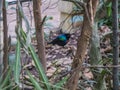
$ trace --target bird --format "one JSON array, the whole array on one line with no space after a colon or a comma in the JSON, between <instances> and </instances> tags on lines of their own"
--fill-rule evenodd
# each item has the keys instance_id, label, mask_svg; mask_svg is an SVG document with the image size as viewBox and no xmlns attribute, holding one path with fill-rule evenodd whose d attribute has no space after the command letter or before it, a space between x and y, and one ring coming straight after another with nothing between
<instances>
[{"instance_id":1,"label":"bird","mask_svg":"<svg viewBox=\"0 0 120 90\"><path fill-rule=\"evenodd\" d=\"M62 46L64 46L68 43L70 36L70 34L66 33L65 34L61 34L54 39L50 42L47 43L49 44Z\"/></svg>"}]
</instances>

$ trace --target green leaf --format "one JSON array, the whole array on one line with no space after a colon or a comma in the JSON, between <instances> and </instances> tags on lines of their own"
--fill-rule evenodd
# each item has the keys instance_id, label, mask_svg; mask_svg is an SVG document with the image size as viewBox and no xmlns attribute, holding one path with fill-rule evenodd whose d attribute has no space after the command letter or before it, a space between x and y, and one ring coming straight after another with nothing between
<instances>
[{"instance_id":1,"label":"green leaf","mask_svg":"<svg viewBox=\"0 0 120 90\"><path fill-rule=\"evenodd\" d=\"M19 86L19 80L21 67L20 62L20 43L19 38L16 45L16 58L15 56L16 59L14 69L14 75L15 81Z\"/></svg>"},{"instance_id":2,"label":"green leaf","mask_svg":"<svg viewBox=\"0 0 120 90\"><path fill-rule=\"evenodd\" d=\"M109 18L110 17L112 13L112 8L111 10L112 6L112 2L111 2L106 6L107 10L107 14Z\"/></svg>"},{"instance_id":3,"label":"green leaf","mask_svg":"<svg viewBox=\"0 0 120 90\"><path fill-rule=\"evenodd\" d=\"M20 4L19 2L18 5L18 9L21 17L22 17L25 22L26 28L28 33L31 29L31 28L29 24L29 21L28 21L26 16L24 14L23 9Z\"/></svg>"},{"instance_id":4,"label":"green leaf","mask_svg":"<svg viewBox=\"0 0 120 90\"><path fill-rule=\"evenodd\" d=\"M38 57L37 54L36 54L34 49L31 44L28 46L27 45L28 49L28 50L30 54L31 55L33 60L35 64L36 69L37 68L40 78L42 81L43 83L44 81L44 84L47 90L51 90L48 80L47 76L46 76L42 66ZM22 30L22 35L25 41L26 41L27 36L25 32L23 31ZM46 85L46 83L47 83L47 84Z\"/></svg>"},{"instance_id":5,"label":"green leaf","mask_svg":"<svg viewBox=\"0 0 120 90\"><path fill-rule=\"evenodd\" d=\"M36 90L43 90L40 86L38 82L33 78L32 74L28 71L27 72L30 78L30 80L34 86Z\"/></svg>"},{"instance_id":6,"label":"green leaf","mask_svg":"<svg viewBox=\"0 0 120 90\"><path fill-rule=\"evenodd\" d=\"M27 39L24 41L26 41L26 45L30 45L28 44L31 43L31 33L30 35L31 28L29 24L29 21L28 21L26 16L25 15L23 11L23 9L20 4L20 1L18 4L18 10L21 18L24 20L26 29L27 31Z\"/></svg>"},{"instance_id":7,"label":"green leaf","mask_svg":"<svg viewBox=\"0 0 120 90\"><path fill-rule=\"evenodd\" d=\"M61 90L62 88L62 87L67 80L67 77L64 78L59 82L55 84L56 89L54 90Z\"/></svg>"},{"instance_id":8,"label":"green leaf","mask_svg":"<svg viewBox=\"0 0 120 90\"><path fill-rule=\"evenodd\" d=\"M6 78L3 80L3 78L1 78L2 80L0 80L1 81L2 81L0 87L1 88L5 87L7 85L10 78L11 72L12 70L9 68L7 71ZM2 88L2 90L3 90L3 89Z\"/></svg>"},{"instance_id":9,"label":"green leaf","mask_svg":"<svg viewBox=\"0 0 120 90\"><path fill-rule=\"evenodd\" d=\"M41 78L43 82L45 82L45 87L46 85L47 90L51 90L49 84L46 84L47 83L49 83L48 80L47 76L46 76L41 63L39 62L40 60L39 61L38 57L35 52L34 48L31 46L29 46L28 49L29 50L34 62L36 67L38 70L39 76L40 74L40 80Z\"/></svg>"}]
</instances>

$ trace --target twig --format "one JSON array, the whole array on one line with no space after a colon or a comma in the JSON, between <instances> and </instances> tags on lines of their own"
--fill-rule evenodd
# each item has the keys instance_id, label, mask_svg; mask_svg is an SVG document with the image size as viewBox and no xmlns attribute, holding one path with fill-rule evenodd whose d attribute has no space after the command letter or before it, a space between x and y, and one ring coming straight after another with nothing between
<instances>
[{"instance_id":1,"label":"twig","mask_svg":"<svg viewBox=\"0 0 120 90\"><path fill-rule=\"evenodd\" d=\"M80 68L82 69L85 68L120 68L120 65L109 65L105 66L99 65L95 65L91 66L85 65L86 66L81 67L83 66L79 66L75 69L69 71L60 76L59 78L60 80L63 76L64 77L69 74L72 73Z\"/></svg>"},{"instance_id":2,"label":"twig","mask_svg":"<svg viewBox=\"0 0 120 90\"><path fill-rule=\"evenodd\" d=\"M93 68L120 68L120 65L109 65L105 66L101 65L94 65L92 66L86 66L84 67Z\"/></svg>"},{"instance_id":3,"label":"twig","mask_svg":"<svg viewBox=\"0 0 120 90\"><path fill-rule=\"evenodd\" d=\"M44 24L47 17L48 16L44 16L44 17L41 23L41 26L43 26L43 24Z\"/></svg>"},{"instance_id":4,"label":"twig","mask_svg":"<svg viewBox=\"0 0 120 90\"><path fill-rule=\"evenodd\" d=\"M78 6L82 6L84 8L85 3L84 5L84 3L80 1L70 0L62 0L65 1L73 2L75 5L76 3L80 5Z\"/></svg>"}]
</instances>

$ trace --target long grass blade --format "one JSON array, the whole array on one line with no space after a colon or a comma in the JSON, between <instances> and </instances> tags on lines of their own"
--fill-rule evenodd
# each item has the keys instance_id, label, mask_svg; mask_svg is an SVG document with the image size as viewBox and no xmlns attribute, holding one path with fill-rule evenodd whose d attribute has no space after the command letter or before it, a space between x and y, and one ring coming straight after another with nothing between
<instances>
[{"instance_id":1,"label":"long grass blade","mask_svg":"<svg viewBox=\"0 0 120 90\"><path fill-rule=\"evenodd\" d=\"M11 73L11 69L9 68L7 72L6 77L4 80L1 81L3 81L0 86L2 88L6 86L7 85L10 78Z\"/></svg>"},{"instance_id":2,"label":"long grass blade","mask_svg":"<svg viewBox=\"0 0 120 90\"><path fill-rule=\"evenodd\" d=\"M19 86L19 80L21 67L20 62L20 42L21 41L17 40L16 49L16 59L14 69L14 75L15 81Z\"/></svg>"},{"instance_id":3,"label":"long grass blade","mask_svg":"<svg viewBox=\"0 0 120 90\"><path fill-rule=\"evenodd\" d=\"M30 80L36 89L37 90L43 90L40 86L38 82L33 78L32 74L28 71L27 72L30 78Z\"/></svg>"},{"instance_id":4,"label":"long grass blade","mask_svg":"<svg viewBox=\"0 0 120 90\"><path fill-rule=\"evenodd\" d=\"M35 63L35 67L36 67L40 76L40 80L41 78L42 82L46 82L43 84L45 85L45 86L47 90L51 90L50 87L48 80L47 76L46 76L42 66L39 59L38 58L37 54L36 54L34 49L31 44L30 45L26 45L28 48L28 50L33 59L34 63ZM22 34L21 34L23 37L26 42L26 40L27 36L25 32L22 30L21 31ZM49 84L45 84L45 83L47 83Z\"/></svg>"},{"instance_id":5,"label":"long grass blade","mask_svg":"<svg viewBox=\"0 0 120 90\"><path fill-rule=\"evenodd\" d=\"M49 83L48 80L47 75L46 77L44 70L43 72L43 68L40 62L39 61L38 57L35 52L33 47L31 46L28 47L28 48L33 59L36 67L40 76L40 78L43 82L48 83ZM45 85L47 89L47 90L51 90L49 84L45 84Z\"/></svg>"},{"instance_id":6,"label":"long grass blade","mask_svg":"<svg viewBox=\"0 0 120 90\"><path fill-rule=\"evenodd\" d=\"M62 80L55 84L56 88L55 90L61 90L62 87L67 80L67 77L63 78Z\"/></svg>"}]
</instances>

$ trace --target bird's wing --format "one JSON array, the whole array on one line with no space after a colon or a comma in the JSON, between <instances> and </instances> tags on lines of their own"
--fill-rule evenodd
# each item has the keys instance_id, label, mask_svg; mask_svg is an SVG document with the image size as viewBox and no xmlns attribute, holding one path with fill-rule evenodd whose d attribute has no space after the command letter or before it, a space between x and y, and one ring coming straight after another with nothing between
<instances>
[{"instance_id":1,"label":"bird's wing","mask_svg":"<svg viewBox=\"0 0 120 90\"><path fill-rule=\"evenodd\" d=\"M65 41L68 39L63 35L62 35L58 37L60 39L58 40Z\"/></svg>"},{"instance_id":2,"label":"bird's wing","mask_svg":"<svg viewBox=\"0 0 120 90\"><path fill-rule=\"evenodd\" d=\"M59 40L64 41L66 41L66 37L63 37L59 38Z\"/></svg>"}]
</instances>

